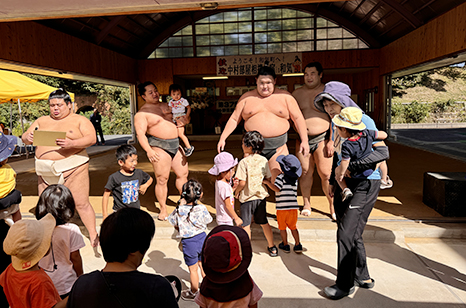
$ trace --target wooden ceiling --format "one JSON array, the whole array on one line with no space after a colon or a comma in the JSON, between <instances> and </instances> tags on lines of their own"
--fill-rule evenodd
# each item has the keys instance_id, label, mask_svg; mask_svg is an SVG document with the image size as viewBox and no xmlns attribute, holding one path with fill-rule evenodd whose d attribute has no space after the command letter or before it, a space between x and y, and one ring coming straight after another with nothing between
<instances>
[{"instance_id":1,"label":"wooden ceiling","mask_svg":"<svg viewBox=\"0 0 466 308\"><path fill-rule=\"evenodd\" d=\"M261 6L279 6L313 13L337 23L362 39L372 48L382 47L418 28L432 19L462 4L465 0L359 0L328 2L306 1L276 1L254 0L250 1L238 0L225 1L217 0L218 6L217 10L201 10L200 2L189 0L132 0L130 4L126 0L98 1L92 0L68 1L48 0L45 5L43 1L27 0L21 1L13 0L3 0L0 10L0 21L25 20L33 20L44 25L136 59L146 59L157 46L174 33L186 26L208 16L240 7ZM24 1L31 3L31 7L24 9Z\"/></svg>"}]
</instances>

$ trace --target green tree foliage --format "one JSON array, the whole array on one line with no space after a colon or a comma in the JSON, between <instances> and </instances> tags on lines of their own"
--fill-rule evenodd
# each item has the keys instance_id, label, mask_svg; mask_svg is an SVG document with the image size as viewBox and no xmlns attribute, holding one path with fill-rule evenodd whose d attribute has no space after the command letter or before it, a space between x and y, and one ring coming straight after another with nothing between
<instances>
[{"instance_id":1,"label":"green tree foliage","mask_svg":"<svg viewBox=\"0 0 466 308\"><path fill-rule=\"evenodd\" d=\"M427 116L429 112L429 106L425 105L426 104L421 104L416 101L415 101L408 105L405 105L405 109L404 113L405 115L406 123L419 123L423 121Z\"/></svg>"},{"instance_id":2,"label":"green tree foliage","mask_svg":"<svg viewBox=\"0 0 466 308\"><path fill-rule=\"evenodd\" d=\"M77 95L97 95L96 106L102 113L102 126L104 134L130 134L131 132L129 89L125 88L72 80L60 79L60 78L30 74L24 74L26 76L56 88L62 88ZM23 117L24 129L26 130L33 121L41 116L48 115L49 111L48 102L45 100L32 103L21 103L21 108ZM18 106L15 102L12 109L13 113L13 133L18 136L21 135L21 124L19 118ZM10 122L10 104L0 104L0 121L8 127ZM90 114L83 114L89 119Z\"/></svg>"}]
</instances>

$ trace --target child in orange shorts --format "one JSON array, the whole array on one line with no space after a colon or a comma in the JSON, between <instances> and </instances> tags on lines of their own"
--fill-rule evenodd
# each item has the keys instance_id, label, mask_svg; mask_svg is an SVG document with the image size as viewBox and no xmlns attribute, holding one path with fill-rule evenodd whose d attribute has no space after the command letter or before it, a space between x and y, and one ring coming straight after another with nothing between
<instances>
[{"instance_id":1,"label":"child in orange shorts","mask_svg":"<svg viewBox=\"0 0 466 308\"><path fill-rule=\"evenodd\" d=\"M286 228L289 228L295 241L295 245L293 251L297 253L302 253L303 249L299 237L299 233L296 226L298 217L298 212L299 206L297 200L297 193L298 179L302 173L301 165L297 157L291 154L289 155L281 155L277 158L277 162L279 163L282 173L278 176L273 184L267 180L263 182L276 192L276 205L278 226L282 240L278 247L288 254L290 251L290 245L288 245Z\"/></svg>"}]
</instances>

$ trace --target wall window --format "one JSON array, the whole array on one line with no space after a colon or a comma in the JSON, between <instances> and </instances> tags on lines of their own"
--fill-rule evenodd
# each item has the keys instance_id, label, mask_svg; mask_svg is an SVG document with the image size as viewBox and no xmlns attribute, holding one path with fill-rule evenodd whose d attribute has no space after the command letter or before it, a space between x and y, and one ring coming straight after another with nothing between
<instances>
[{"instance_id":1,"label":"wall window","mask_svg":"<svg viewBox=\"0 0 466 308\"><path fill-rule=\"evenodd\" d=\"M364 42L348 31L334 23L326 19L310 13L284 8L277 8L255 7L220 13L202 19L176 33L159 45L149 58L168 58L243 55L330 50L357 49L369 48Z\"/></svg>"}]
</instances>

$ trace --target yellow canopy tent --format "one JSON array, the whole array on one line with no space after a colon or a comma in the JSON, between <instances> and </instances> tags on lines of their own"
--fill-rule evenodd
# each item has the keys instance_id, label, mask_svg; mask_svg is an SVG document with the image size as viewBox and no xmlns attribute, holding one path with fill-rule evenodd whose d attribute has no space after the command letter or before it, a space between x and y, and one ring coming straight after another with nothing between
<instances>
[{"instance_id":1,"label":"yellow canopy tent","mask_svg":"<svg viewBox=\"0 0 466 308\"><path fill-rule=\"evenodd\" d=\"M23 133L24 133L21 111L21 101L26 102L36 102L40 100L47 100L50 93L57 89L47 85L38 81L34 80L19 73L5 70L0 70L0 103L12 103L16 101L18 102L19 111ZM74 109L74 93L69 93L73 102L73 111ZM11 112L10 113L10 126L12 125ZM11 110L11 104L10 106L10 112Z\"/></svg>"}]
</instances>

